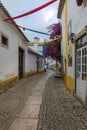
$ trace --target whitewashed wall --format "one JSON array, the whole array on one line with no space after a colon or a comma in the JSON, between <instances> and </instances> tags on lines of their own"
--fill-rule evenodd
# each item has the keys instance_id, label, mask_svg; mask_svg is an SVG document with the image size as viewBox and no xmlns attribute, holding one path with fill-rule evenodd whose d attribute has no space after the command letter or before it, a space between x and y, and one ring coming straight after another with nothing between
<instances>
[{"instance_id":1,"label":"whitewashed wall","mask_svg":"<svg viewBox=\"0 0 87 130\"><path fill-rule=\"evenodd\" d=\"M27 72L32 71L36 71L37 69L37 57L34 55L28 52L26 57L25 58L26 62L25 69L26 67L25 71Z\"/></svg>"},{"instance_id":2,"label":"whitewashed wall","mask_svg":"<svg viewBox=\"0 0 87 130\"><path fill-rule=\"evenodd\" d=\"M83 5L79 7L78 5L77 7L76 0L68 0L68 24L71 19L72 23L72 33L78 34L87 24L87 16L86 18L87 12L87 7L84 7ZM65 41L65 7L64 5L64 9L63 9L61 21L62 21L62 35L61 48L61 52L63 56L63 62L65 65L65 61L64 60L66 56L66 48L65 44L66 46ZM72 77L74 77L74 46L71 48L73 49L72 54L73 63L72 67L68 67L68 75Z\"/></svg>"},{"instance_id":3,"label":"whitewashed wall","mask_svg":"<svg viewBox=\"0 0 87 130\"><path fill-rule=\"evenodd\" d=\"M61 54L63 57L64 71L65 73L65 66L66 52L66 45L65 41L66 43L65 35L65 31L66 33L65 28L65 6L62 13L61 22L62 20L62 34L61 47Z\"/></svg>"},{"instance_id":4,"label":"whitewashed wall","mask_svg":"<svg viewBox=\"0 0 87 130\"><path fill-rule=\"evenodd\" d=\"M13 77L18 76L19 63L18 59L19 61L19 47L21 47L24 51L25 55L24 53L24 63L25 61L24 65L25 69L24 67L24 73L28 72L32 70L34 71L37 70L36 59L37 61L37 54L36 56L29 53L28 51L28 47L24 44L26 40L22 34L14 27L10 24L2 20L7 17L5 15L4 13L3 13L1 9L0 10L0 81L4 81L5 80ZM1 33L3 33L7 36L9 41L9 45L8 49L1 46Z\"/></svg>"},{"instance_id":5,"label":"whitewashed wall","mask_svg":"<svg viewBox=\"0 0 87 130\"><path fill-rule=\"evenodd\" d=\"M38 45L36 44L32 45L34 46L29 46L30 48L37 52L38 52Z\"/></svg>"},{"instance_id":6,"label":"whitewashed wall","mask_svg":"<svg viewBox=\"0 0 87 130\"><path fill-rule=\"evenodd\" d=\"M43 46L39 46L38 44L34 44L33 46L29 46L31 49L35 51L41 55L43 54Z\"/></svg>"},{"instance_id":7,"label":"whitewashed wall","mask_svg":"<svg viewBox=\"0 0 87 130\"><path fill-rule=\"evenodd\" d=\"M38 44L38 51L40 55L43 55L43 46L39 46Z\"/></svg>"},{"instance_id":8,"label":"whitewashed wall","mask_svg":"<svg viewBox=\"0 0 87 130\"><path fill-rule=\"evenodd\" d=\"M80 31L84 29L87 24L87 16L86 18L87 12L87 7L82 6L84 5L80 6L77 6L76 0L68 0L68 24L71 19L72 27L72 33L78 34ZM74 77L74 65L75 67L74 60L75 60L74 57L74 45L72 49L73 51L72 57L73 63L72 67L68 67L68 74L69 76Z\"/></svg>"},{"instance_id":9,"label":"whitewashed wall","mask_svg":"<svg viewBox=\"0 0 87 130\"><path fill-rule=\"evenodd\" d=\"M72 77L73 78L74 78L74 74L75 62L74 63L75 59L74 54L75 54L74 45L72 45L72 67L68 67L68 76Z\"/></svg>"},{"instance_id":10,"label":"whitewashed wall","mask_svg":"<svg viewBox=\"0 0 87 130\"><path fill-rule=\"evenodd\" d=\"M83 5L79 7L78 5L77 7L76 0L68 0L69 2L68 6L69 10L68 8L69 16L69 21L71 18L72 22L72 31L76 33L77 35L87 24L87 16L86 18L87 14L87 7L84 7Z\"/></svg>"},{"instance_id":11,"label":"whitewashed wall","mask_svg":"<svg viewBox=\"0 0 87 130\"><path fill-rule=\"evenodd\" d=\"M3 21L3 17L1 18L0 16L0 34L3 33L8 36L9 42L9 48L7 49L3 47L1 47L1 40L0 41L0 80L3 80L8 78L13 77L18 75L18 43L19 39L15 31L13 31L13 30L7 23ZM3 14L2 12L1 14ZM1 39L1 36L0 38Z\"/></svg>"},{"instance_id":12,"label":"whitewashed wall","mask_svg":"<svg viewBox=\"0 0 87 130\"><path fill-rule=\"evenodd\" d=\"M39 67L40 65L39 70L44 70L45 63L45 59L43 57L39 57L39 63L40 61Z\"/></svg>"}]
</instances>

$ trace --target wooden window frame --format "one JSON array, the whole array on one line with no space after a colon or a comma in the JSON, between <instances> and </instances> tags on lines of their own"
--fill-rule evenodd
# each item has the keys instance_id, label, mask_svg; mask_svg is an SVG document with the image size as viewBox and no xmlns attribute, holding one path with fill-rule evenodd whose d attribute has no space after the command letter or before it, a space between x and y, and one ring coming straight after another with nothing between
<instances>
[{"instance_id":1,"label":"wooden window frame","mask_svg":"<svg viewBox=\"0 0 87 130\"><path fill-rule=\"evenodd\" d=\"M1 46L8 49L9 47L9 39L7 35L1 32ZM2 42L2 37L6 38L6 45L3 43Z\"/></svg>"}]
</instances>

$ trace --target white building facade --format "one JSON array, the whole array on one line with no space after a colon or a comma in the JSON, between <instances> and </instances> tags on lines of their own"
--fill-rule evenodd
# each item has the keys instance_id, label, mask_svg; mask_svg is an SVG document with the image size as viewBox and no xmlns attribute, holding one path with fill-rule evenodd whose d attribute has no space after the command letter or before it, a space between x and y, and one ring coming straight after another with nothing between
<instances>
[{"instance_id":1,"label":"white building facade","mask_svg":"<svg viewBox=\"0 0 87 130\"><path fill-rule=\"evenodd\" d=\"M75 93L78 98L85 104L87 104L87 16L86 18L87 10L87 0L83 0L83 2L81 6L77 6L77 4L76 0L62 0L60 3L59 7L60 11L58 14L58 18L61 18L62 24L62 36L61 47L61 51L63 58L63 67L65 78L65 82L67 87L70 91L71 93ZM60 7L61 7L63 8L60 9Z\"/></svg>"},{"instance_id":2,"label":"white building facade","mask_svg":"<svg viewBox=\"0 0 87 130\"><path fill-rule=\"evenodd\" d=\"M3 20L11 16L9 14L2 4L1 2L0 4L0 93L1 93L7 89L17 81L19 81L18 80L31 75L36 74L36 73L44 70L44 58L40 55L36 53L29 49L25 43L25 42L29 42L28 40L20 29L14 26L16 24L13 20L11 25ZM40 63L36 62L38 61L42 62Z\"/></svg>"}]
</instances>

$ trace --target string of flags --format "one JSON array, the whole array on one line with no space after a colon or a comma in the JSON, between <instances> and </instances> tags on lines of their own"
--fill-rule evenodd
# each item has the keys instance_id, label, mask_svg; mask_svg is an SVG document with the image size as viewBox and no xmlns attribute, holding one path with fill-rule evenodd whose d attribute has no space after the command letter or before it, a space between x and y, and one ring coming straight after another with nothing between
<instances>
[{"instance_id":1,"label":"string of flags","mask_svg":"<svg viewBox=\"0 0 87 130\"><path fill-rule=\"evenodd\" d=\"M43 32L31 29L24 27L21 26L12 22L8 21L5 21L15 26L16 27L23 29L25 31L26 30L38 33L46 35L50 35L50 34Z\"/></svg>"},{"instance_id":2,"label":"string of flags","mask_svg":"<svg viewBox=\"0 0 87 130\"><path fill-rule=\"evenodd\" d=\"M58 0L50 0L50 1L34 9L20 15L13 17L5 19L3 20L9 23L14 25L15 26L19 28L22 28L23 30L27 30L38 33L46 35L50 35L50 34L43 32L42 32L35 30L23 27L12 22L14 20L12 19L17 19L23 17L24 17L31 14L36 12L44 8L53 3L57 1Z\"/></svg>"},{"instance_id":3,"label":"string of flags","mask_svg":"<svg viewBox=\"0 0 87 130\"><path fill-rule=\"evenodd\" d=\"M61 38L60 34L59 36L54 37L54 39L44 41L40 42L26 42L24 43L28 45L29 43L29 45L34 44L39 44L43 45L54 41L62 39Z\"/></svg>"},{"instance_id":4,"label":"string of flags","mask_svg":"<svg viewBox=\"0 0 87 130\"><path fill-rule=\"evenodd\" d=\"M38 33L46 35L50 35L50 34L38 31L27 28L24 28L22 29L26 30Z\"/></svg>"},{"instance_id":5,"label":"string of flags","mask_svg":"<svg viewBox=\"0 0 87 130\"><path fill-rule=\"evenodd\" d=\"M50 0L50 1L36 8L25 13L17 16L5 19L5 21L10 21L8 20L12 21L13 19L17 19L23 17L24 17L31 14L36 12L44 8L53 3L57 1L58 0Z\"/></svg>"}]
</instances>

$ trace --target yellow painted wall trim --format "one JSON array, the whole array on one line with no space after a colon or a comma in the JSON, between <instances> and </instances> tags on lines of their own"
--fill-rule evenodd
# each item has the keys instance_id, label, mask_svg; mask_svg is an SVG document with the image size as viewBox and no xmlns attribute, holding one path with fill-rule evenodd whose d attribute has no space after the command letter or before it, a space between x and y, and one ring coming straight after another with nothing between
<instances>
[{"instance_id":1,"label":"yellow painted wall trim","mask_svg":"<svg viewBox=\"0 0 87 130\"><path fill-rule=\"evenodd\" d=\"M13 86L19 81L19 77L18 76L14 76L16 77L13 77L9 79L2 81L0 81L0 94L4 92ZM32 71L25 73L25 77L29 77L37 74L37 71ZM40 72L39 73L45 72L43 71L45 70L40 70Z\"/></svg>"},{"instance_id":2,"label":"yellow painted wall trim","mask_svg":"<svg viewBox=\"0 0 87 130\"><path fill-rule=\"evenodd\" d=\"M43 73L44 71L45 70L40 70L39 73Z\"/></svg>"},{"instance_id":3,"label":"yellow painted wall trim","mask_svg":"<svg viewBox=\"0 0 87 130\"><path fill-rule=\"evenodd\" d=\"M24 77L26 78L34 75L37 74L37 71L29 71L31 72L26 72Z\"/></svg>"},{"instance_id":4,"label":"yellow painted wall trim","mask_svg":"<svg viewBox=\"0 0 87 130\"><path fill-rule=\"evenodd\" d=\"M66 76L68 73L68 0L66 0L65 3L65 37L66 49Z\"/></svg>"},{"instance_id":5,"label":"yellow painted wall trim","mask_svg":"<svg viewBox=\"0 0 87 130\"><path fill-rule=\"evenodd\" d=\"M37 71L29 71L31 72L26 72L24 77L26 78L37 74ZM39 70L38 74L39 73L43 73L45 71L43 70Z\"/></svg>"},{"instance_id":6,"label":"yellow painted wall trim","mask_svg":"<svg viewBox=\"0 0 87 130\"><path fill-rule=\"evenodd\" d=\"M70 93L74 94L74 79L72 77L68 76L66 76L66 85L67 89L71 92Z\"/></svg>"},{"instance_id":7,"label":"yellow painted wall trim","mask_svg":"<svg viewBox=\"0 0 87 130\"><path fill-rule=\"evenodd\" d=\"M11 78L0 82L0 93L2 93L14 85L18 82L18 76L13 77Z\"/></svg>"},{"instance_id":8,"label":"yellow painted wall trim","mask_svg":"<svg viewBox=\"0 0 87 130\"><path fill-rule=\"evenodd\" d=\"M54 37L54 39L50 40L48 40L40 42L25 42L25 44L31 44L29 45L36 44L43 44L43 45L47 43L52 42L56 40L60 40L59 41L61 40L61 35L57 35L59 36Z\"/></svg>"},{"instance_id":9,"label":"yellow painted wall trim","mask_svg":"<svg viewBox=\"0 0 87 130\"><path fill-rule=\"evenodd\" d=\"M68 90L72 93L74 93L74 78L73 78L69 76L68 75L68 48L69 50L68 41L68 0L66 0L65 5L65 29L66 33L65 31L65 36L66 50L66 74L65 78L66 76L65 80L66 86Z\"/></svg>"}]
</instances>

